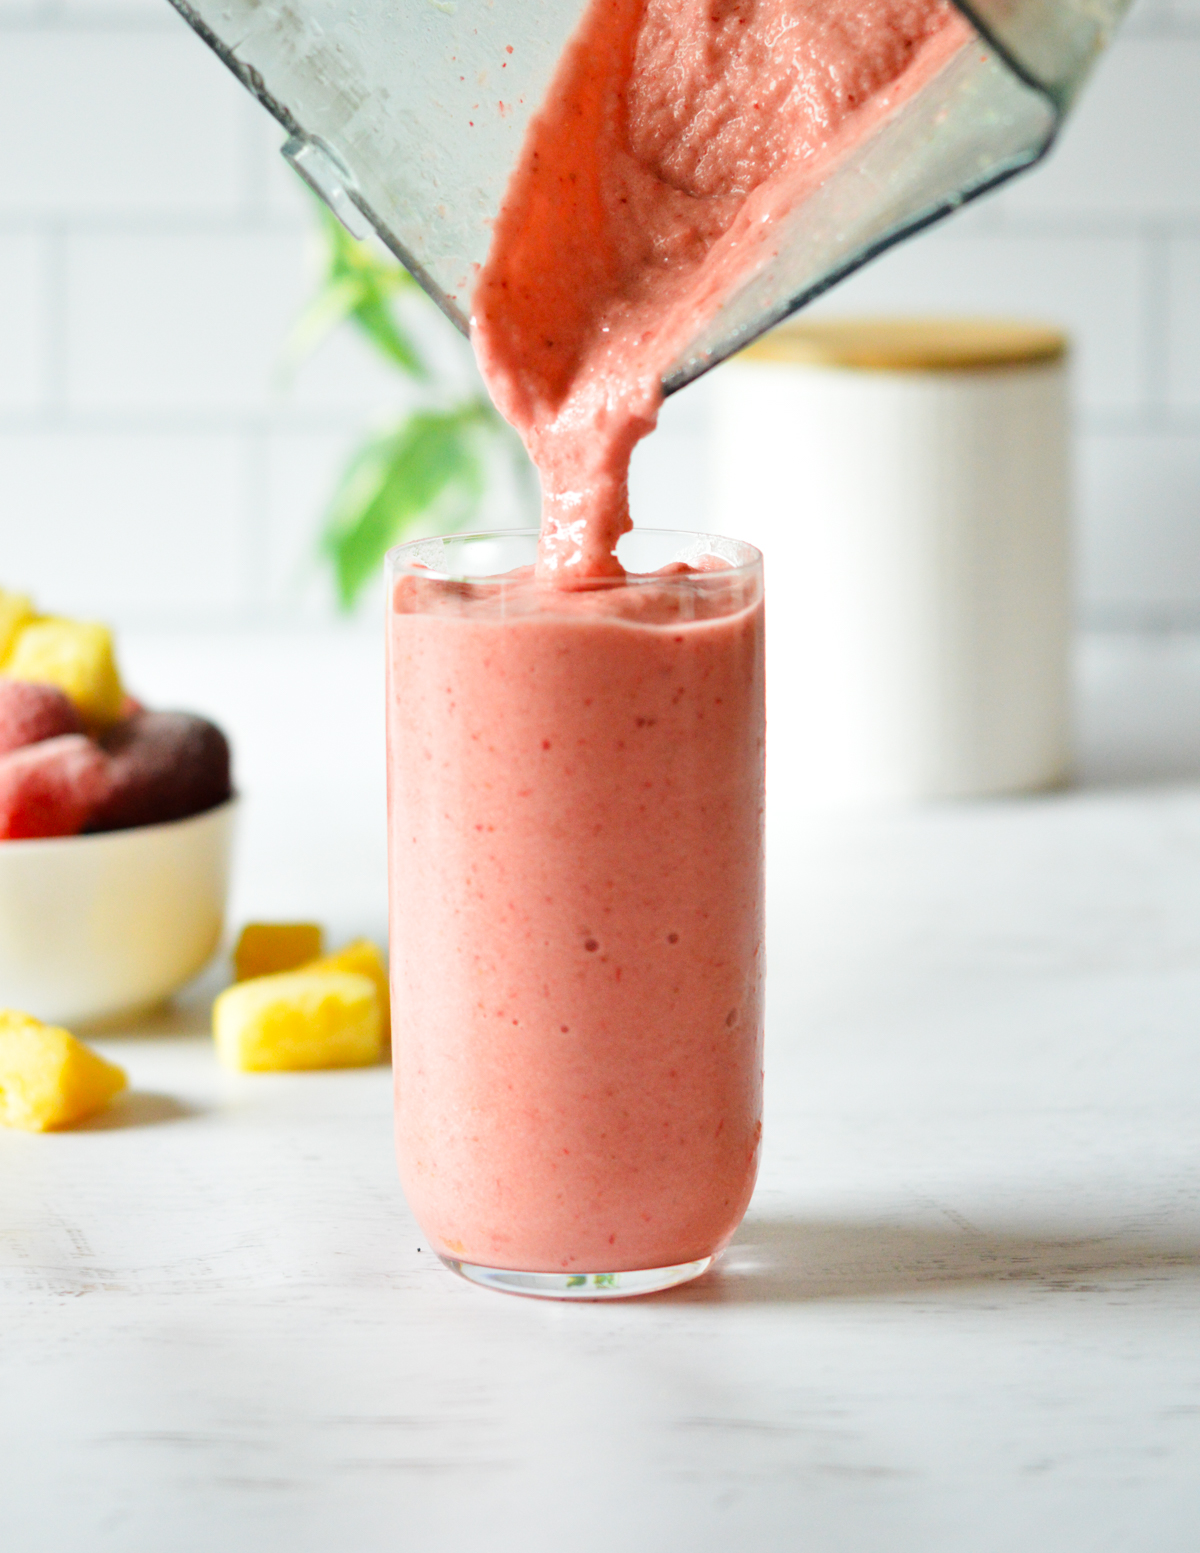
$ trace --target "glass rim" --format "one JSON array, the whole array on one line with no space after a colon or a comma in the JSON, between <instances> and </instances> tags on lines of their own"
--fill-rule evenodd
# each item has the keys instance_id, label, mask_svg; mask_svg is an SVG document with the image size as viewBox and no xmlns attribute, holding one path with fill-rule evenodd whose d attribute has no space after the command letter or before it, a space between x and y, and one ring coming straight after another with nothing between
<instances>
[{"instance_id":1,"label":"glass rim","mask_svg":"<svg viewBox=\"0 0 1200 1553\"><path fill-rule=\"evenodd\" d=\"M701 542L710 541L728 547L737 546L748 553L747 560L736 562L716 550L698 550L697 555L709 554L728 563L719 572L690 572L667 576L654 572L643 573L627 572L620 576L595 578L589 581L583 591L623 586L689 584L699 577L730 579L752 575L762 569L763 553L748 541L718 534L710 530L665 528L636 525L620 538L638 534ZM540 529L526 526L488 530L476 530L428 536L403 542L390 548L384 556L385 573L389 579L400 573L440 581L469 582L474 585L504 585L513 581L508 573L462 574L440 570L422 561L415 567L408 558L426 546L501 540L529 540L536 544L540 537Z\"/></svg>"}]
</instances>

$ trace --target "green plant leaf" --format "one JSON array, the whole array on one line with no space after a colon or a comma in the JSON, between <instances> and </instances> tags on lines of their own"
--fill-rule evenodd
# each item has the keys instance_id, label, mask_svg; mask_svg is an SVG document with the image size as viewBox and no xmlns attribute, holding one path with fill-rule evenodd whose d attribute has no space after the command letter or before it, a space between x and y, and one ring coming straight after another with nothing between
<instances>
[{"instance_id":1,"label":"green plant leaf","mask_svg":"<svg viewBox=\"0 0 1200 1553\"><path fill-rule=\"evenodd\" d=\"M313 352L328 334L350 316L360 299L361 286L354 276L343 276L335 279L326 279L320 290L299 316L289 332L284 349L285 362L291 367Z\"/></svg>"},{"instance_id":2,"label":"green plant leaf","mask_svg":"<svg viewBox=\"0 0 1200 1553\"><path fill-rule=\"evenodd\" d=\"M380 288L373 284L363 286L359 299L351 311L351 316L361 332L384 356L414 378L427 379L428 371L415 346L398 324Z\"/></svg>"},{"instance_id":3,"label":"green plant leaf","mask_svg":"<svg viewBox=\"0 0 1200 1553\"><path fill-rule=\"evenodd\" d=\"M421 354L392 309L391 300L401 293L420 289L399 263L379 258L368 245L353 238L323 204L319 206L325 251L324 271L320 288L289 333L284 355L286 368L291 369L319 346L328 334L345 321L352 322L376 350L410 377L424 381L430 376Z\"/></svg>"},{"instance_id":4,"label":"green plant leaf","mask_svg":"<svg viewBox=\"0 0 1200 1553\"><path fill-rule=\"evenodd\" d=\"M456 391L427 365L395 303L411 295L414 305L435 311L415 280L400 266L352 237L321 202L316 203L325 248L321 286L289 332L284 365L293 367L338 327L354 326L389 364L422 385L422 407L363 444L345 466L326 512L318 550L333 569L340 607L350 610L392 544L417 531L447 532L467 525L478 513L488 479L509 461L523 505L536 506L537 481L519 438L482 394L446 406L448 394Z\"/></svg>"},{"instance_id":5,"label":"green plant leaf","mask_svg":"<svg viewBox=\"0 0 1200 1553\"><path fill-rule=\"evenodd\" d=\"M428 410L411 413L397 427L369 442L348 464L328 513L321 546L333 564L341 608L351 609L365 584L373 576L387 550L420 522L429 522L435 513L445 528L460 525L476 510L483 493L483 469L475 439L491 408L474 401L449 411Z\"/></svg>"}]
</instances>

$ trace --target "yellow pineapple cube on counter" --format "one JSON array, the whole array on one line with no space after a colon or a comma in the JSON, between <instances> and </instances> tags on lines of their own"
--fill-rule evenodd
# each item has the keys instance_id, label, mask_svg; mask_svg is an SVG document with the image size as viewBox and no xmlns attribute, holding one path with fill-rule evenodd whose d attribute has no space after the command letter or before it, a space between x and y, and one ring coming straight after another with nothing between
<instances>
[{"instance_id":1,"label":"yellow pineapple cube on counter","mask_svg":"<svg viewBox=\"0 0 1200 1553\"><path fill-rule=\"evenodd\" d=\"M375 942L363 939L353 941L337 952L307 963L303 969L316 972L341 971L364 975L374 982L379 998L385 1043L390 1037L390 1001L388 967Z\"/></svg>"},{"instance_id":2,"label":"yellow pineapple cube on counter","mask_svg":"<svg viewBox=\"0 0 1200 1553\"><path fill-rule=\"evenodd\" d=\"M111 632L104 624L49 618L32 621L19 629L0 666L0 671L9 678L57 686L75 703L86 723L101 728L120 719L125 698L116 665Z\"/></svg>"},{"instance_id":3,"label":"yellow pineapple cube on counter","mask_svg":"<svg viewBox=\"0 0 1200 1553\"><path fill-rule=\"evenodd\" d=\"M385 1054L383 1022L376 985L368 976L345 972L307 969L260 977L236 983L217 997L213 1009L213 1031L219 1059L230 1070L253 1072L364 1066L383 1061Z\"/></svg>"},{"instance_id":4,"label":"yellow pineapple cube on counter","mask_svg":"<svg viewBox=\"0 0 1200 1553\"><path fill-rule=\"evenodd\" d=\"M20 631L34 620L35 613L32 601L28 596L12 593L0 588L0 665L2 665Z\"/></svg>"},{"instance_id":5,"label":"yellow pineapple cube on counter","mask_svg":"<svg viewBox=\"0 0 1200 1553\"><path fill-rule=\"evenodd\" d=\"M239 982L249 979L297 969L316 959L323 951L323 933L321 925L309 922L269 923L248 923L243 929L234 951L235 980Z\"/></svg>"},{"instance_id":6,"label":"yellow pineapple cube on counter","mask_svg":"<svg viewBox=\"0 0 1200 1553\"><path fill-rule=\"evenodd\" d=\"M0 1124L29 1131L43 1131L69 1126L103 1109L128 1083L123 1070L98 1056L64 1029L45 1025L31 1016L14 1010L0 1010Z\"/></svg>"}]
</instances>

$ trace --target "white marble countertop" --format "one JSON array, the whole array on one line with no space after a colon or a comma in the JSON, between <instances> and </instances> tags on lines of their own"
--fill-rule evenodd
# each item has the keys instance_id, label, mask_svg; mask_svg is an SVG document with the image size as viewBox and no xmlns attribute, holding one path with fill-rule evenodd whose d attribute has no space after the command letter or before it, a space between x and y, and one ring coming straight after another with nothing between
<instances>
[{"instance_id":1,"label":"white marble countertop","mask_svg":"<svg viewBox=\"0 0 1200 1553\"><path fill-rule=\"evenodd\" d=\"M640 1301L564 1306L501 1296L456 1281L424 1248L394 1179L386 1071L235 1077L217 1070L203 1030L216 972L165 1015L96 1043L130 1070L134 1091L90 1127L45 1137L0 1133L0 1538L15 1553L212 1553L440 1550L818 1550L822 1553L1195 1548L1200 1510L1200 648L1099 642L1083 661L1082 789L1044 798L776 826L772 845L768 1105L764 1171L746 1223L715 1272L685 1290ZM339 648L261 642L258 679L184 644L131 643L145 694L212 707L236 732L249 800L234 913L318 911L338 934L382 929L379 761L364 687L316 717L308 703L317 656L349 673L363 649L350 637Z\"/></svg>"}]
</instances>

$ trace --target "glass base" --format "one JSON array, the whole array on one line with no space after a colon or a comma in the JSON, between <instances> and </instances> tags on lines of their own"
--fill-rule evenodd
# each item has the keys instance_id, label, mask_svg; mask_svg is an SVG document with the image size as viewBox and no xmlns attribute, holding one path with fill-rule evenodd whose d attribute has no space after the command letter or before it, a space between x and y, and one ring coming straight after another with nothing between
<instances>
[{"instance_id":1,"label":"glass base","mask_svg":"<svg viewBox=\"0 0 1200 1553\"><path fill-rule=\"evenodd\" d=\"M694 1279L706 1271L714 1258L710 1257L678 1265L641 1270L583 1273L528 1272L479 1266L444 1256L440 1258L446 1267L471 1282L499 1291L537 1297L570 1300L596 1300L626 1298L663 1291Z\"/></svg>"}]
</instances>

